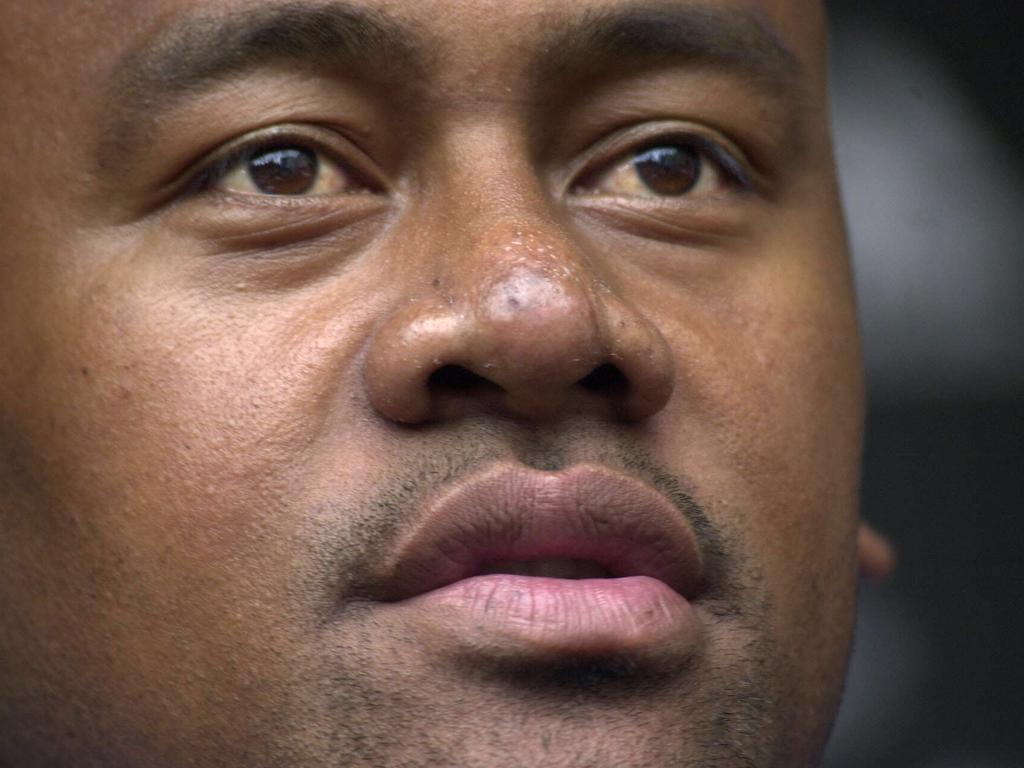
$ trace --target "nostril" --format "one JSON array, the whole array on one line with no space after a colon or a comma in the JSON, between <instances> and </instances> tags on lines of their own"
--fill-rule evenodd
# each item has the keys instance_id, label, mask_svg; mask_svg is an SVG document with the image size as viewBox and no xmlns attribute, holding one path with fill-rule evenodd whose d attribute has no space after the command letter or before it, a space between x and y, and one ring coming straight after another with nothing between
<instances>
[{"instance_id":1,"label":"nostril","mask_svg":"<svg viewBox=\"0 0 1024 768\"><path fill-rule=\"evenodd\" d=\"M589 391L598 393L617 394L624 392L628 386L628 380L618 367L612 364L603 364L594 369L586 376L579 380L578 385Z\"/></svg>"},{"instance_id":2,"label":"nostril","mask_svg":"<svg viewBox=\"0 0 1024 768\"><path fill-rule=\"evenodd\" d=\"M427 386L432 390L444 390L465 392L499 388L497 384L483 377L460 365L444 365L432 373L428 379Z\"/></svg>"}]
</instances>

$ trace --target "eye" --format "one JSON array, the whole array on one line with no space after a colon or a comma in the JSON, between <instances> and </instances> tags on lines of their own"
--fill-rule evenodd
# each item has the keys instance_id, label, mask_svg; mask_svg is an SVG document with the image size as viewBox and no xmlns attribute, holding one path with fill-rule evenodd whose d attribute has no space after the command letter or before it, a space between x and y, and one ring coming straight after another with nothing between
<instances>
[{"instance_id":1,"label":"eye","mask_svg":"<svg viewBox=\"0 0 1024 768\"><path fill-rule=\"evenodd\" d=\"M686 140L667 140L647 145L615 160L611 167L605 166L589 174L575 187L581 193L624 197L671 198L719 193L733 186L745 186L745 180L738 164L722 149L710 146L710 142L694 138Z\"/></svg>"},{"instance_id":2,"label":"eye","mask_svg":"<svg viewBox=\"0 0 1024 768\"><path fill-rule=\"evenodd\" d=\"M261 148L246 152L224 171L223 176L211 187L221 191L246 194L281 196L304 196L347 193L356 186L342 169L321 157L321 153L305 147L292 145L282 145Z\"/></svg>"},{"instance_id":3,"label":"eye","mask_svg":"<svg viewBox=\"0 0 1024 768\"><path fill-rule=\"evenodd\" d=\"M268 197L302 197L350 194L371 191L370 185L359 175L335 159L335 155L305 141L283 137L270 137L266 140L238 146L203 170L191 185L194 191L216 191L230 194Z\"/></svg>"}]
</instances>

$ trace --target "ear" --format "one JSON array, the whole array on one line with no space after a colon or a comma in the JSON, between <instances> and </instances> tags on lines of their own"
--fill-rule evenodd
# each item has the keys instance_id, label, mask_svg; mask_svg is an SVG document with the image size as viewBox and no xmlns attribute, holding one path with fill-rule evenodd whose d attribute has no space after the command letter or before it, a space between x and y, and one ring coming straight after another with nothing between
<instances>
[{"instance_id":1,"label":"ear","mask_svg":"<svg viewBox=\"0 0 1024 768\"><path fill-rule=\"evenodd\" d=\"M896 555L891 541L866 523L862 521L858 529L857 542L859 573L862 577L874 582L881 582L887 580L894 571L896 563Z\"/></svg>"}]
</instances>

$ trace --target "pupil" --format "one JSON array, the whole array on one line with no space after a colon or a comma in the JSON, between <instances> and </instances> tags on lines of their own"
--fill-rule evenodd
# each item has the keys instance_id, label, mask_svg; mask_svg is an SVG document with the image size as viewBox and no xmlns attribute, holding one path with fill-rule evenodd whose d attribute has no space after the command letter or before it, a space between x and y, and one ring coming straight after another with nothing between
<instances>
[{"instance_id":1,"label":"pupil","mask_svg":"<svg viewBox=\"0 0 1024 768\"><path fill-rule=\"evenodd\" d=\"M309 191L315 182L318 170L318 162L314 153L300 148L289 147L268 150L251 158L248 164L248 171L253 184L262 192L273 195L300 195Z\"/></svg>"},{"instance_id":2,"label":"pupil","mask_svg":"<svg viewBox=\"0 0 1024 768\"><path fill-rule=\"evenodd\" d=\"M633 161L636 171L643 182L651 191L661 195L674 196L684 194L694 188L700 176L700 159L698 153L691 148L679 146L660 146L645 150L637 154Z\"/></svg>"}]
</instances>

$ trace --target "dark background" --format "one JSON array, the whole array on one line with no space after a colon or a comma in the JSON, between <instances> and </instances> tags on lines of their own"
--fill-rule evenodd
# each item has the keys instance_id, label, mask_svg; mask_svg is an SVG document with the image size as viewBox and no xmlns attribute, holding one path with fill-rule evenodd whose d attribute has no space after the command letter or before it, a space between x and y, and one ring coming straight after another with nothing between
<instances>
[{"instance_id":1,"label":"dark background","mask_svg":"<svg viewBox=\"0 0 1024 768\"><path fill-rule=\"evenodd\" d=\"M826 762L827 768L1021 768L1024 764L1024 576L1020 551L1024 538L1024 104L1024 2L968 2L964 0L832 0L834 112L840 170L848 212L862 312L870 397L863 492L863 515L894 538L901 556L898 571L890 584L863 588L856 648L847 695Z\"/></svg>"}]
</instances>

